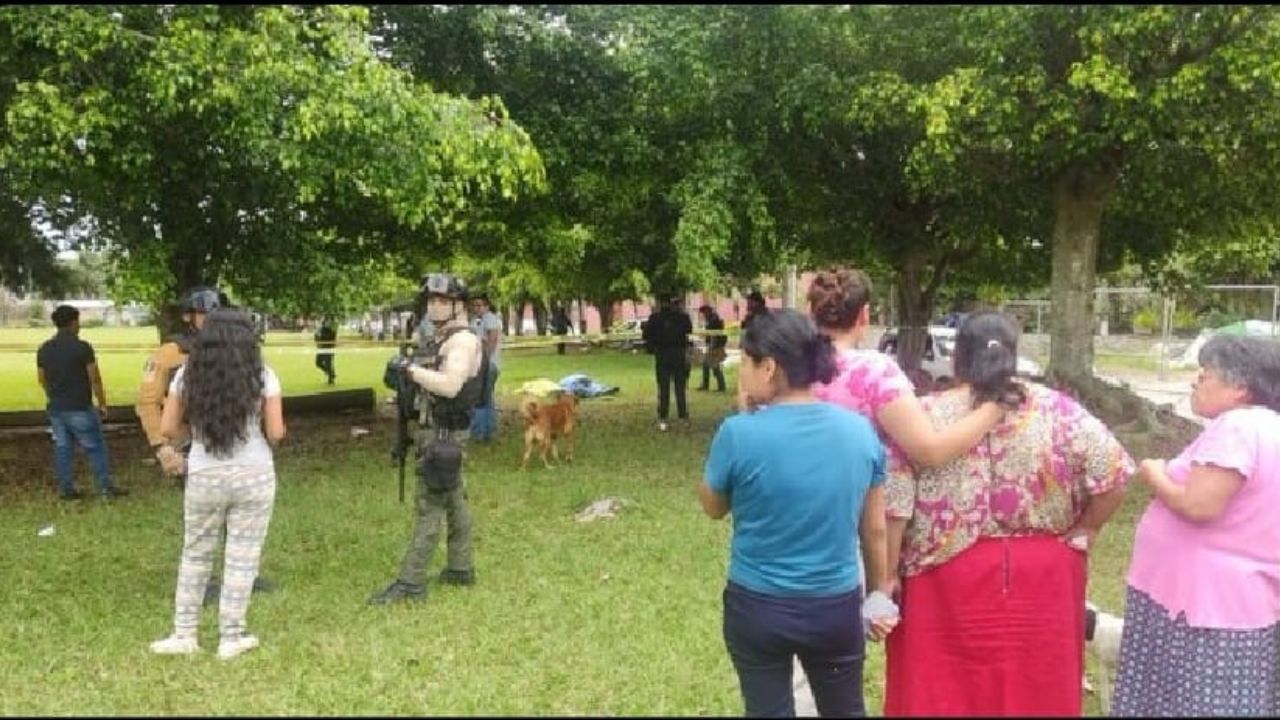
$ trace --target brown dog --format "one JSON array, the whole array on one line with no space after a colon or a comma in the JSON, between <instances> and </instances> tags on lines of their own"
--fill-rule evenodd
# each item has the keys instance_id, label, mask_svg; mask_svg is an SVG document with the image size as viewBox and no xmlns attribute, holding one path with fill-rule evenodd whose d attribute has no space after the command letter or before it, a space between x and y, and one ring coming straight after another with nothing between
<instances>
[{"instance_id":1,"label":"brown dog","mask_svg":"<svg viewBox=\"0 0 1280 720\"><path fill-rule=\"evenodd\" d=\"M541 457L545 467L552 467L548 461L548 452L559 462L559 453L555 442L556 438L563 438L566 446L566 461L572 462L575 442L574 437L577 421L576 413L577 399L573 393L564 392L554 404L542 405L534 398L525 398L521 403L521 410L526 422L524 437L524 452L520 467L525 468L535 445L541 445Z\"/></svg>"}]
</instances>

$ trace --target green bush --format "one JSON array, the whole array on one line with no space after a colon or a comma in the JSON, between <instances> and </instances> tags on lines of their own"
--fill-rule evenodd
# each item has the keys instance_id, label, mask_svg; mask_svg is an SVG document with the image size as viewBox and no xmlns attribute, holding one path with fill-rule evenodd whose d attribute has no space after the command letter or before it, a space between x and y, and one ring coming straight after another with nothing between
<instances>
[{"instance_id":1,"label":"green bush","mask_svg":"<svg viewBox=\"0 0 1280 720\"><path fill-rule=\"evenodd\" d=\"M1214 329L1242 321L1247 319L1247 315L1223 310L1214 310L1200 316L1199 321L1199 325L1204 328Z\"/></svg>"},{"instance_id":2,"label":"green bush","mask_svg":"<svg viewBox=\"0 0 1280 720\"><path fill-rule=\"evenodd\" d=\"M1161 316L1154 309L1148 308L1143 308L1134 314L1132 323L1135 332L1146 334L1157 332L1160 328Z\"/></svg>"}]
</instances>

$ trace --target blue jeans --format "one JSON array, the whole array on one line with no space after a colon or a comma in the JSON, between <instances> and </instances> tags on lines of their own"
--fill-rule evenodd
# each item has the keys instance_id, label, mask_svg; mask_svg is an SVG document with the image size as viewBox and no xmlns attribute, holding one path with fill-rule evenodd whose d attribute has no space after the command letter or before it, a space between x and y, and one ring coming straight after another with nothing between
<instances>
[{"instance_id":1,"label":"blue jeans","mask_svg":"<svg viewBox=\"0 0 1280 720\"><path fill-rule=\"evenodd\" d=\"M495 392L496 384L500 371L498 367L490 365L483 392L484 404L473 409L470 430L470 439L484 441L495 439L497 431L496 393Z\"/></svg>"},{"instance_id":2,"label":"blue jeans","mask_svg":"<svg viewBox=\"0 0 1280 720\"><path fill-rule=\"evenodd\" d=\"M73 439L84 449L100 491L112 490L106 446L98 413L92 410L80 411L48 411L54 442L54 467L59 493L64 494L74 491L73 476Z\"/></svg>"}]
</instances>

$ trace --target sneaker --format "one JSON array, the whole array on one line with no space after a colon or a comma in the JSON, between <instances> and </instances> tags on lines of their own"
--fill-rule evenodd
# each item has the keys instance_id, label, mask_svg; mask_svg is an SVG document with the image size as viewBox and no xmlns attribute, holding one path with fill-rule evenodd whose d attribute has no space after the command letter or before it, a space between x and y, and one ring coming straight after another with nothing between
<instances>
[{"instance_id":1,"label":"sneaker","mask_svg":"<svg viewBox=\"0 0 1280 720\"><path fill-rule=\"evenodd\" d=\"M238 639L232 640L224 640L220 642L217 653L219 660L228 660L246 652L255 649L259 646L259 641L257 637L252 635L241 635Z\"/></svg>"},{"instance_id":2,"label":"sneaker","mask_svg":"<svg viewBox=\"0 0 1280 720\"><path fill-rule=\"evenodd\" d=\"M661 432L666 432L668 429L668 423L665 421L659 421L657 424L657 429Z\"/></svg>"},{"instance_id":3,"label":"sneaker","mask_svg":"<svg viewBox=\"0 0 1280 720\"><path fill-rule=\"evenodd\" d=\"M440 583L444 584L460 586L470 586L475 584L475 575L473 569L463 570L445 569L441 571L438 579Z\"/></svg>"},{"instance_id":4,"label":"sneaker","mask_svg":"<svg viewBox=\"0 0 1280 720\"><path fill-rule=\"evenodd\" d=\"M186 636L172 635L161 640L155 641L150 644L150 651L155 654L170 655L187 655L196 653L199 649L197 637L191 636Z\"/></svg>"},{"instance_id":5,"label":"sneaker","mask_svg":"<svg viewBox=\"0 0 1280 720\"><path fill-rule=\"evenodd\" d=\"M120 487L112 487L105 490L100 493L101 498L105 500L111 500L124 497L130 494L128 490Z\"/></svg>"},{"instance_id":6,"label":"sneaker","mask_svg":"<svg viewBox=\"0 0 1280 720\"><path fill-rule=\"evenodd\" d=\"M81 491L73 490L65 493L60 493L59 496L61 500L69 501L80 500L84 498L84 495Z\"/></svg>"},{"instance_id":7,"label":"sneaker","mask_svg":"<svg viewBox=\"0 0 1280 720\"><path fill-rule=\"evenodd\" d=\"M397 579L383 591L370 597L369 604L374 605L385 605L405 600L420 601L425 598L426 590L424 586L405 583Z\"/></svg>"}]
</instances>

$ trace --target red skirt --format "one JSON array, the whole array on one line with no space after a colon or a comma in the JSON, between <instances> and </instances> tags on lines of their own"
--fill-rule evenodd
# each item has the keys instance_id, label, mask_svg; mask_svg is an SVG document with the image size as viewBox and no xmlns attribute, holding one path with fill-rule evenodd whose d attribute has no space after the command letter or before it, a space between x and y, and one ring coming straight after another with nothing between
<instances>
[{"instance_id":1,"label":"red skirt","mask_svg":"<svg viewBox=\"0 0 1280 720\"><path fill-rule=\"evenodd\" d=\"M902 620L886 641L887 668L884 716L1079 716L1082 711L1082 678L1084 666L1084 610L1087 569L1086 555L1065 545L1058 536L1037 536L983 539L948 562L903 581L901 603Z\"/></svg>"}]
</instances>

